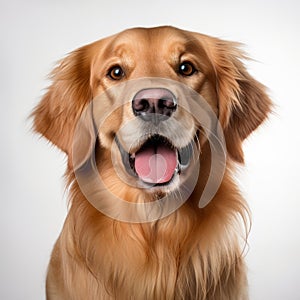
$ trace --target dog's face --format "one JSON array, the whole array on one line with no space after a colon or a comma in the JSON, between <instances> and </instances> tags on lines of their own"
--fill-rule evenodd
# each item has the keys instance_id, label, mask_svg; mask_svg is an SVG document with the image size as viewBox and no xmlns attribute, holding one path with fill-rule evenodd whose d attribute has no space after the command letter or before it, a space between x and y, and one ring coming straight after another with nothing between
<instances>
[{"instance_id":1,"label":"dog's face","mask_svg":"<svg viewBox=\"0 0 300 300\"><path fill-rule=\"evenodd\" d=\"M140 187L146 187L145 191L152 193L154 191L169 191L177 188L180 184L180 177L184 176L182 169L188 166L190 157L186 157L188 152L194 152L192 142L199 142L199 125L190 113L185 110L180 102L180 86L171 86L163 81L154 83L150 87L141 80L135 82L133 92L122 96L127 98L120 109L113 111L98 131L102 146L109 151L114 151L113 143L116 139L120 155L115 155L122 163L129 176L134 177ZM100 45L96 51L95 60L92 65L91 82L94 97L101 96L106 91L122 83L143 78L165 78L186 85L200 94L208 101L214 111L218 114L218 104L215 87L214 69L203 47L197 38L184 32L168 28L159 28L157 29L139 29L129 30L111 38ZM101 105L110 109L111 99L107 99L106 104L104 96Z\"/></svg>"},{"instance_id":2,"label":"dog's face","mask_svg":"<svg viewBox=\"0 0 300 300\"><path fill-rule=\"evenodd\" d=\"M182 96L181 86L185 86L193 90L205 100L220 122L225 136L229 160L243 162L242 142L266 117L270 109L270 101L265 93L264 88L248 74L240 60L243 56L236 44L170 27L141 28L128 30L79 49L62 61L53 74L54 83L34 113L36 130L44 135L69 155L69 167L72 168L72 145L77 123L82 113L92 99L99 99L99 114L105 114L105 120L98 124L97 133L98 142L95 151L100 174L105 178L108 172L110 178L118 178L112 162L107 162L112 156L130 182L136 182L135 188L142 187L145 192L152 194L176 190L180 185L185 172L191 163L191 156L206 155L202 148L207 140L199 122L187 108L189 98ZM119 98L112 96L103 97L109 91L122 91L122 101L112 110ZM130 92L125 91L127 81L130 86ZM118 184L127 185L118 179Z\"/></svg>"}]
</instances>

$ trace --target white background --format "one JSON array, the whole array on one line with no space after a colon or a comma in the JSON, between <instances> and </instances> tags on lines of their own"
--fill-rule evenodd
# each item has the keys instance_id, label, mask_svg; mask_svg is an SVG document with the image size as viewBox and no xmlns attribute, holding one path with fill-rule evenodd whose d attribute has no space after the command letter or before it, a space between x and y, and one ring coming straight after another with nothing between
<instances>
[{"instance_id":1,"label":"white background","mask_svg":"<svg viewBox=\"0 0 300 300\"><path fill-rule=\"evenodd\" d=\"M66 212L66 198L63 187L64 157L59 151L30 133L30 123L26 118L43 93L43 89L50 83L45 79L56 61L75 48L129 27L170 24L179 27L245 43L245 49L257 61L248 63L251 74L269 87L271 97L276 104L276 114L245 143L246 165L240 173L241 186L252 210L253 226L249 242L248 262L251 300L300 300L300 159L300 136L299 132L300 108L299 86L300 82L300 49L299 45L300 29L300 2L295 0L275 1L248 0L244 1L173 1L123 1L119 0L95 1L33 1L0 0L0 30L1 34L0 65L0 98L1 102L0 117L1 150L0 165L0 186L1 190L0 229L1 236L0 253L0 300L44 299L44 281L47 264L52 246L60 231Z\"/></svg>"}]
</instances>

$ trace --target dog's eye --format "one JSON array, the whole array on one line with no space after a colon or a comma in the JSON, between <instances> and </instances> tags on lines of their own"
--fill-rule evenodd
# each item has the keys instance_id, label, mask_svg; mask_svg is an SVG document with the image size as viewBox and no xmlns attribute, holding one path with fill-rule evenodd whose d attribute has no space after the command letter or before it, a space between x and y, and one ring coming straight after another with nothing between
<instances>
[{"instance_id":1,"label":"dog's eye","mask_svg":"<svg viewBox=\"0 0 300 300\"><path fill-rule=\"evenodd\" d=\"M192 63L188 61L185 61L180 64L179 69L178 71L180 75L185 76L189 76L193 75L196 71L196 69Z\"/></svg>"},{"instance_id":2,"label":"dog's eye","mask_svg":"<svg viewBox=\"0 0 300 300\"><path fill-rule=\"evenodd\" d=\"M125 73L121 67L117 65L118 66L111 67L108 72L108 77L113 80L119 80L123 78L125 74Z\"/></svg>"}]
</instances>

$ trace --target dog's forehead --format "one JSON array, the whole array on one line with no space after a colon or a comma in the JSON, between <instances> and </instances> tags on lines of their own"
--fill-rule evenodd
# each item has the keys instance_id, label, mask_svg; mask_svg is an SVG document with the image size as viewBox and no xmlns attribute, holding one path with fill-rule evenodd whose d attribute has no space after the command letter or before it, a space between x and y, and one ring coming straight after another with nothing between
<instances>
[{"instance_id":1,"label":"dog's forehead","mask_svg":"<svg viewBox=\"0 0 300 300\"><path fill-rule=\"evenodd\" d=\"M207 74L213 73L213 67L210 59L209 50L208 36L168 26L161 27L143 28L134 28L125 30L104 40L104 44L100 43L101 46L97 56L97 60L101 66L105 60L110 61L114 64L120 63L120 58L122 63L133 69L137 64L142 68L146 68L149 73L153 67L156 71L163 67L160 62L166 62L171 66L176 66L184 59L197 61L201 70Z\"/></svg>"},{"instance_id":2,"label":"dog's forehead","mask_svg":"<svg viewBox=\"0 0 300 300\"><path fill-rule=\"evenodd\" d=\"M163 26L165 27L141 28L136 28L128 29L114 36L114 37L111 41L110 50L122 48L127 49L139 49L142 47L150 50L151 49L174 48L182 48L178 50L184 51L186 47L189 48L199 46L199 41L192 33L173 27Z\"/></svg>"}]
</instances>

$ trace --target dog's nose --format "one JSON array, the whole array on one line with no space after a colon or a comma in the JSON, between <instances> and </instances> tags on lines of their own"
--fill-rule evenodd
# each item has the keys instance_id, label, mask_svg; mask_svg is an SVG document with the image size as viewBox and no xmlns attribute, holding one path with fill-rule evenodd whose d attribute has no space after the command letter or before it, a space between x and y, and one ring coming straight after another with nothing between
<instances>
[{"instance_id":1,"label":"dog's nose","mask_svg":"<svg viewBox=\"0 0 300 300\"><path fill-rule=\"evenodd\" d=\"M161 88L152 88L148 89L144 89L138 92L133 99L132 104L132 108L135 115L140 117L145 121L152 121L155 123L168 119L177 108L177 104L176 99L172 92L167 89Z\"/></svg>"}]
</instances>

